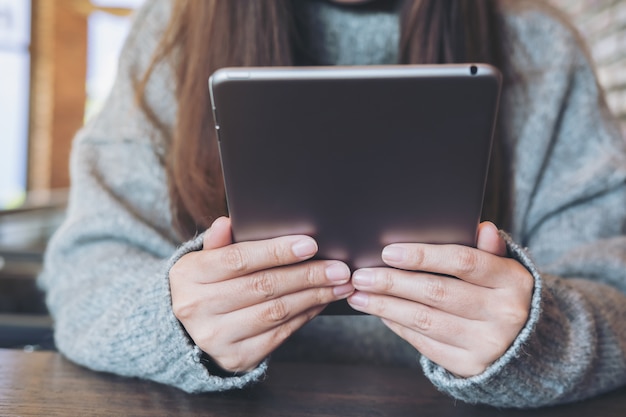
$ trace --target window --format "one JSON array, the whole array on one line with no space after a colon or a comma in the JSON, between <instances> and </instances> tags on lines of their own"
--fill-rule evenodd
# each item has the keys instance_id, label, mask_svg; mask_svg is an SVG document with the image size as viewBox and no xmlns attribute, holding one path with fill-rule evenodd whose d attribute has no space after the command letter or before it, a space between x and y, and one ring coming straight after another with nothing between
<instances>
[{"instance_id":1,"label":"window","mask_svg":"<svg viewBox=\"0 0 626 417\"><path fill-rule=\"evenodd\" d=\"M29 104L30 64L30 0L0 0L0 156L0 209L19 206L25 198L27 173L28 120Z\"/></svg>"},{"instance_id":2,"label":"window","mask_svg":"<svg viewBox=\"0 0 626 417\"><path fill-rule=\"evenodd\" d=\"M116 73L118 55L132 22L131 13L146 0L0 0L0 210L17 207L32 200L36 196L39 202L51 190L64 189L69 186L69 154L73 137L84 122L86 116L96 111L108 93Z\"/></svg>"},{"instance_id":3,"label":"window","mask_svg":"<svg viewBox=\"0 0 626 417\"><path fill-rule=\"evenodd\" d=\"M89 14L88 23L87 89L87 98L85 119L89 119L100 109L113 84L116 74L119 54L131 25L131 19L129 15L133 9L137 8L146 0L91 0L95 9Z\"/></svg>"}]
</instances>

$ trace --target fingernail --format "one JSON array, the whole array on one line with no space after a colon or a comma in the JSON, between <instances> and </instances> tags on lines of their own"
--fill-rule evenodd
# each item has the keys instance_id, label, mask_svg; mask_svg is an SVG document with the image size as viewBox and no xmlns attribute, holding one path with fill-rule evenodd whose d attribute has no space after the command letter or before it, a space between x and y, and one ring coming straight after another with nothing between
<instances>
[{"instance_id":1,"label":"fingernail","mask_svg":"<svg viewBox=\"0 0 626 417\"><path fill-rule=\"evenodd\" d=\"M363 269L364 270L359 270L355 272L353 276L353 280L354 284L360 285L363 286L371 286L374 282L374 274L373 272L369 270Z\"/></svg>"},{"instance_id":2,"label":"fingernail","mask_svg":"<svg viewBox=\"0 0 626 417\"><path fill-rule=\"evenodd\" d=\"M388 246L383 249L382 254L382 258L384 261L397 262L403 262L406 258L406 249L396 246Z\"/></svg>"},{"instance_id":3,"label":"fingernail","mask_svg":"<svg viewBox=\"0 0 626 417\"><path fill-rule=\"evenodd\" d=\"M328 266L325 270L326 277L331 281L336 282L347 281L350 277L350 270L348 266L343 263L339 262L335 262Z\"/></svg>"},{"instance_id":4,"label":"fingernail","mask_svg":"<svg viewBox=\"0 0 626 417\"><path fill-rule=\"evenodd\" d=\"M364 293L360 292L357 292L350 297L349 296L348 302L353 305L361 307L365 307L368 305L369 299L368 295Z\"/></svg>"},{"instance_id":5,"label":"fingernail","mask_svg":"<svg viewBox=\"0 0 626 417\"><path fill-rule=\"evenodd\" d=\"M302 239L298 241L292 245L292 251L295 256L302 258L307 258L314 255L317 251L317 245L313 239L308 238L306 239Z\"/></svg>"},{"instance_id":6,"label":"fingernail","mask_svg":"<svg viewBox=\"0 0 626 417\"><path fill-rule=\"evenodd\" d=\"M354 287L350 284L343 284L345 285L338 286L333 288L333 292L336 297L344 297L354 292Z\"/></svg>"}]
</instances>

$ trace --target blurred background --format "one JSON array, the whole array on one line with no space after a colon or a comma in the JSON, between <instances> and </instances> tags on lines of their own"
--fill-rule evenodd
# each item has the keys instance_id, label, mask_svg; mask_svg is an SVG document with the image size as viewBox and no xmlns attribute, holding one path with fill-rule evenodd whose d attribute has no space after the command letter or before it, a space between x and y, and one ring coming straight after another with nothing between
<instances>
[{"instance_id":1,"label":"blurred background","mask_svg":"<svg viewBox=\"0 0 626 417\"><path fill-rule=\"evenodd\" d=\"M118 56L132 21L132 13L145 0L0 0L0 347L52 348L51 323L45 308L42 295L35 285L47 240L63 219L69 184L68 159L72 139L75 133L101 106L115 78Z\"/></svg>"},{"instance_id":2,"label":"blurred background","mask_svg":"<svg viewBox=\"0 0 626 417\"><path fill-rule=\"evenodd\" d=\"M51 348L51 324L35 282L47 240L63 218L69 182L68 161L71 142L76 131L97 112L108 93L116 74L117 58L132 21L132 12L146 0L0 0L0 347ZM588 41L610 106L626 131L626 0L548 0L569 15Z\"/></svg>"}]
</instances>

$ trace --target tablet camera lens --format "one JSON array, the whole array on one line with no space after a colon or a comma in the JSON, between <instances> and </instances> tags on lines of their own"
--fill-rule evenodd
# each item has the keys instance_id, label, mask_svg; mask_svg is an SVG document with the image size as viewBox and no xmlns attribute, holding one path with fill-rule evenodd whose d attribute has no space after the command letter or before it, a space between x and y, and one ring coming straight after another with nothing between
<instances>
[{"instance_id":1,"label":"tablet camera lens","mask_svg":"<svg viewBox=\"0 0 626 417\"><path fill-rule=\"evenodd\" d=\"M471 75L476 75L478 71L478 67L474 65L470 66L470 71Z\"/></svg>"}]
</instances>

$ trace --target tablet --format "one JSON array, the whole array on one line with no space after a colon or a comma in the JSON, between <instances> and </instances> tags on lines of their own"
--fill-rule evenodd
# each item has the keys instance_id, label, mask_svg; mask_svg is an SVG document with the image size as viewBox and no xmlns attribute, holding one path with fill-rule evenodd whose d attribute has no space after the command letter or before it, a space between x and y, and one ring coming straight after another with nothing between
<instances>
[{"instance_id":1,"label":"tablet","mask_svg":"<svg viewBox=\"0 0 626 417\"><path fill-rule=\"evenodd\" d=\"M209 84L213 116L217 133L229 213L232 223L234 241L260 240L284 235L303 234L315 237L319 247L317 258L344 260L352 269L382 266L381 251L388 244L400 242L475 245L481 211L501 85L501 74L495 67L484 64L335 67L250 67L220 69L210 77ZM345 301L333 304L324 311L331 314L353 312Z\"/></svg>"}]
</instances>

